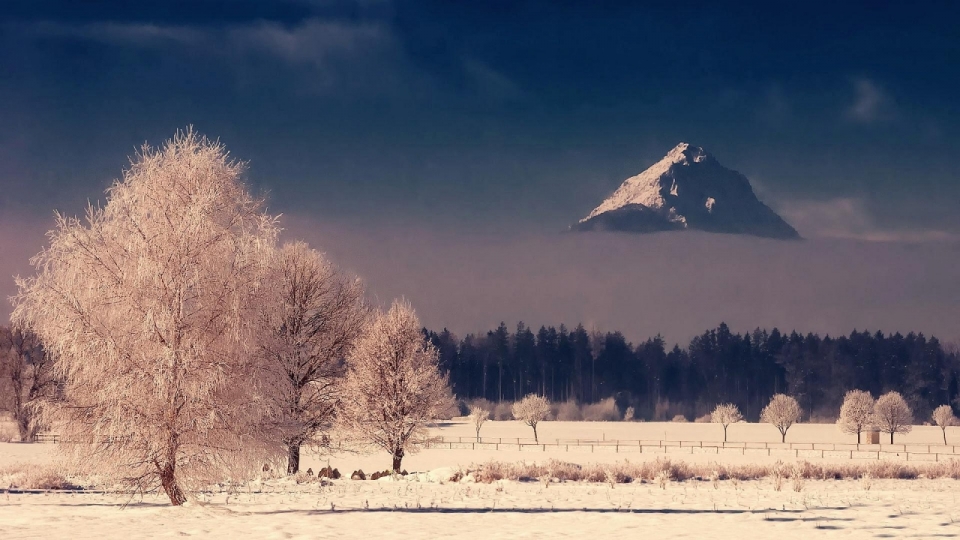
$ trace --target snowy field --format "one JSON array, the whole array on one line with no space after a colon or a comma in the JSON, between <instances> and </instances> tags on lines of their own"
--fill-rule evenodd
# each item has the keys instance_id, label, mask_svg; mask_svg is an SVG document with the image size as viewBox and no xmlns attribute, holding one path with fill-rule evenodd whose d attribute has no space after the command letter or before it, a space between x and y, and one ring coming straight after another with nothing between
<instances>
[{"instance_id":1,"label":"snowy field","mask_svg":"<svg viewBox=\"0 0 960 540\"><path fill-rule=\"evenodd\" d=\"M491 460L506 462L560 460L582 464L650 460L665 456L606 454L429 449L404 458L404 469L429 472L400 480L313 482L298 484L291 479L270 480L246 486L232 493L211 492L181 508L170 507L164 496L149 495L142 497L97 493L0 494L0 530L5 538L71 537L75 538L200 536L221 538L396 537L398 530L416 538L582 538L588 536L615 538L647 535L658 538L832 538L947 538L960 536L960 510L957 480L806 480L797 492L788 479L777 492L772 479L668 482L636 482L625 484L496 481L490 484L448 481L453 471ZM720 426L704 424L545 422L539 428L542 439L619 439L722 440ZM302 465L317 470L328 462L347 475L358 467L369 473L389 466L386 453L321 456L307 452ZM0 444L0 469L18 464L41 466L56 464L55 444ZM832 425L801 424L790 429L788 442L853 442ZM730 427L730 440L778 442L779 434L770 425L740 424ZM490 422L482 428L484 437L527 437L529 428L517 422ZM939 428L915 427L913 433L896 439L906 444L942 444ZM748 456L686 456L670 458L687 462L747 463L761 461ZM453 421L433 429L431 434L447 437L472 437L471 426ZM960 437L957 427L947 437Z\"/></svg>"}]
</instances>

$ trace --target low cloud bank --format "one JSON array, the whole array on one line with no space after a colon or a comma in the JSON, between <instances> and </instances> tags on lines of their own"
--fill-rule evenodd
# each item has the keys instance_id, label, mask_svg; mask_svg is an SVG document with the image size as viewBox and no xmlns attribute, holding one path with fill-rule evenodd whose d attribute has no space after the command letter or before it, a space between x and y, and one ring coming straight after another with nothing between
<instances>
[{"instance_id":1,"label":"low cloud bank","mask_svg":"<svg viewBox=\"0 0 960 540\"><path fill-rule=\"evenodd\" d=\"M303 238L364 279L381 302L403 295L413 302L425 324L433 328L446 327L460 334L493 328L502 320L513 326L519 319L530 325L582 323L605 330L621 330L634 341L661 333L670 341L684 341L724 320L737 331L776 326L782 329L847 335L851 330L916 331L950 340L960 337L955 322L960 314L960 287L956 287L956 269L960 263L960 243L946 242L915 244L828 239L787 242L702 233L664 233L655 235L542 233L467 233L420 229L411 226L375 228L316 222L295 215L284 218L287 238Z\"/></svg>"}]
</instances>

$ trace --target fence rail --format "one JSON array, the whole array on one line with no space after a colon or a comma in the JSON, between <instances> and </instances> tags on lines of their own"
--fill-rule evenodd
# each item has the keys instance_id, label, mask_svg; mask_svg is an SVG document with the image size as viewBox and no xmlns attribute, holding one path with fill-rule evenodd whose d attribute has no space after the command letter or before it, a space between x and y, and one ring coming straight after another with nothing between
<instances>
[{"instance_id":1,"label":"fence rail","mask_svg":"<svg viewBox=\"0 0 960 540\"><path fill-rule=\"evenodd\" d=\"M920 444L854 444L832 443L786 443L634 440L558 439L536 443L533 439L516 438L435 437L427 441L426 447L434 449L501 450L606 453L691 454L760 456L794 458L869 459L912 461L941 461L960 458L960 446Z\"/></svg>"}]
</instances>

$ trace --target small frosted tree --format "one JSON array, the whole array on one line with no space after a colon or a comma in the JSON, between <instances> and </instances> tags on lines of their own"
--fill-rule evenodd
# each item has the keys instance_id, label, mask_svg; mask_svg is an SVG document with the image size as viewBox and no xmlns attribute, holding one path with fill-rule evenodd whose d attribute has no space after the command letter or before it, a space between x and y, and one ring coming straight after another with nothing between
<instances>
[{"instance_id":1,"label":"small frosted tree","mask_svg":"<svg viewBox=\"0 0 960 540\"><path fill-rule=\"evenodd\" d=\"M761 421L774 425L779 431L782 438L782 442L785 442L785 437L787 432L792 425L800 420L802 410L795 398L782 394L777 394L772 397L770 402L761 412Z\"/></svg>"},{"instance_id":2,"label":"small frosted tree","mask_svg":"<svg viewBox=\"0 0 960 540\"><path fill-rule=\"evenodd\" d=\"M724 432L724 442L727 442L727 430L729 425L735 423L742 421L743 417L736 405L727 403L729 404L718 404L712 412L711 415L711 421L722 425Z\"/></svg>"},{"instance_id":3,"label":"small frosted tree","mask_svg":"<svg viewBox=\"0 0 960 540\"><path fill-rule=\"evenodd\" d=\"M894 444L894 433L907 433L911 431L913 418L912 411L900 393L892 391L879 397L875 403L873 415L873 424L879 431L890 434L890 443Z\"/></svg>"},{"instance_id":4,"label":"small frosted tree","mask_svg":"<svg viewBox=\"0 0 960 540\"><path fill-rule=\"evenodd\" d=\"M550 415L550 405L547 399L536 394L529 394L520 401L513 404L512 409L512 413L514 418L521 421L532 428L534 434L535 442L538 442L537 425L539 422L544 420Z\"/></svg>"},{"instance_id":5,"label":"small frosted tree","mask_svg":"<svg viewBox=\"0 0 960 540\"><path fill-rule=\"evenodd\" d=\"M33 332L17 327L10 329L0 326L0 375L3 379L0 389L0 407L7 409L12 413L22 442L34 442L43 427L40 414L45 401L55 396L57 384L53 374L53 362Z\"/></svg>"},{"instance_id":6,"label":"small frosted tree","mask_svg":"<svg viewBox=\"0 0 960 540\"><path fill-rule=\"evenodd\" d=\"M941 405L934 410L931 417L934 424L941 428L943 436L944 444L947 444L946 433L947 427L958 425L958 421L950 405Z\"/></svg>"},{"instance_id":7,"label":"small frosted tree","mask_svg":"<svg viewBox=\"0 0 960 540\"><path fill-rule=\"evenodd\" d=\"M331 428L340 397L345 357L365 327L368 311L363 301L364 289L360 282L343 274L321 254L301 242L287 244L271 255L268 281L269 293L259 307L263 331L259 336L262 377L270 383L273 416L270 420L278 430L287 451L287 472L292 475L299 471L300 447Z\"/></svg>"},{"instance_id":8,"label":"small frosted tree","mask_svg":"<svg viewBox=\"0 0 960 540\"><path fill-rule=\"evenodd\" d=\"M279 449L261 444L264 406L254 363L255 306L259 303L266 252L273 249L277 233L274 218L263 213L261 203L251 197L241 180L245 164L230 159L224 147L187 129L156 150L146 146L108 190L104 207L89 206L85 220L57 215L56 229L49 233L49 246L32 260L37 276L18 280L19 293L15 300L14 321L34 330L55 360L57 375L64 382L61 397L45 406L50 422L62 436L62 449L70 451L86 468L138 490L163 489L173 505L184 504L190 491L211 482L250 475Z\"/></svg>"},{"instance_id":9,"label":"small frosted tree","mask_svg":"<svg viewBox=\"0 0 960 540\"><path fill-rule=\"evenodd\" d=\"M490 411L486 410L481 407L476 406L471 409L469 417L471 422L475 429L477 442L480 442L480 431L483 424L489 419Z\"/></svg>"},{"instance_id":10,"label":"small frosted tree","mask_svg":"<svg viewBox=\"0 0 960 540\"><path fill-rule=\"evenodd\" d=\"M861 444L861 434L867 427L871 425L875 401L869 392L860 390L851 390L846 393L844 399L837 422L842 432L857 435L857 443Z\"/></svg>"},{"instance_id":11,"label":"small frosted tree","mask_svg":"<svg viewBox=\"0 0 960 540\"><path fill-rule=\"evenodd\" d=\"M348 357L348 369L341 406L341 419L345 425L368 442L387 451L392 457L392 470L399 473L402 460L406 453L414 451L426 440L426 423L437 416L448 404L449 392L447 379L440 371L437 349L425 339L418 319L412 307L406 301L395 301L388 312L374 314L370 325L359 339Z\"/></svg>"}]
</instances>

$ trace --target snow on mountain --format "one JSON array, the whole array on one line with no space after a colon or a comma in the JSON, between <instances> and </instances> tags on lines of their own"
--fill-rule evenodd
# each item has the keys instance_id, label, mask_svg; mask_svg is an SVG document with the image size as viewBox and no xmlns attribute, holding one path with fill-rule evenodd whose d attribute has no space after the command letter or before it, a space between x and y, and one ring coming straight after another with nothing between
<instances>
[{"instance_id":1,"label":"snow on mountain","mask_svg":"<svg viewBox=\"0 0 960 540\"><path fill-rule=\"evenodd\" d=\"M624 181L618 189L571 229L581 231L609 230L642 233L690 229L784 239L800 239L798 232L756 197L748 180L742 174L722 166L716 159L701 148L681 142L662 159L641 173Z\"/></svg>"}]
</instances>

